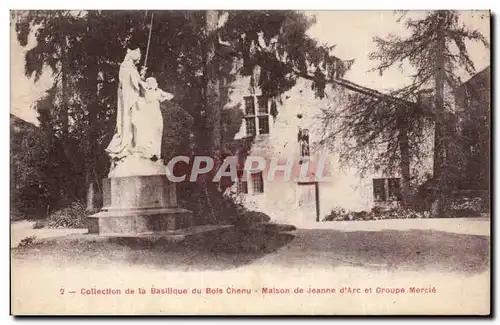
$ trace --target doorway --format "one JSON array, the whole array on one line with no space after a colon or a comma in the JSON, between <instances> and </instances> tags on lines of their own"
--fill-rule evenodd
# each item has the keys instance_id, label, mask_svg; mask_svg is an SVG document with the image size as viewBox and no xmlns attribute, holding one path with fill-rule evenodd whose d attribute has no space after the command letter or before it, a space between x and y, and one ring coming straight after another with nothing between
<instances>
[{"instance_id":1,"label":"doorway","mask_svg":"<svg viewBox=\"0 0 500 325\"><path fill-rule=\"evenodd\" d=\"M299 182L297 189L297 207L302 221L310 221L314 220L319 223L319 216L320 212L319 207L319 189L318 182Z\"/></svg>"}]
</instances>

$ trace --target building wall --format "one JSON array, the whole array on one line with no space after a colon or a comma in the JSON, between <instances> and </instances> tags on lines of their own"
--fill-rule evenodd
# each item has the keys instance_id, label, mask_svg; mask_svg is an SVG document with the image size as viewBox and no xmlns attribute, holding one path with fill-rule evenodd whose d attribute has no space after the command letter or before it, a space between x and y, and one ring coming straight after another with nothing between
<instances>
[{"instance_id":1,"label":"building wall","mask_svg":"<svg viewBox=\"0 0 500 325\"><path fill-rule=\"evenodd\" d=\"M460 176L458 188L462 190L488 190L490 186L490 156L491 120L490 116L491 104L491 68L487 67L464 83L457 90L455 94L455 98L458 110L459 121L458 130L460 133L461 147L461 151L458 159L462 159L463 169Z\"/></svg>"},{"instance_id":2,"label":"building wall","mask_svg":"<svg viewBox=\"0 0 500 325\"><path fill-rule=\"evenodd\" d=\"M299 79L293 88L282 95L282 103L278 104L278 114L275 119L269 114L269 134L256 134L248 155L263 157L268 163L274 159L279 159L283 164L288 159L293 162L292 180L288 181L278 175L270 180L268 170L263 171L263 193L256 193L252 180L248 182L248 194L237 194L238 198L248 208L266 213L275 221L297 224L316 221L318 208L320 221L335 208L357 211L370 210L374 205L373 178L386 177L399 177L399 174L387 175L373 171L363 177L358 169L353 166L344 166L339 163L339 154L334 150L325 148L314 150L321 139L322 131L321 117L323 109L334 110L340 105L336 98L336 90L327 86L326 97L322 99L316 98L310 80ZM297 180L301 164L297 164L300 156L300 146L298 142L298 129L309 129L309 139L311 151L308 176ZM241 109L245 111L245 96L261 96L259 89L249 89L250 77L238 79L233 86L229 106L241 102ZM316 189L317 166L322 157L326 163L322 175L327 176L329 180L319 181ZM248 136L245 120L234 139L241 139ZM237 193L237 184L229 190ZM319 207L315 204L317 194ZM424 173L428 168L419 170Z\"/></svg>"}]
</instances>

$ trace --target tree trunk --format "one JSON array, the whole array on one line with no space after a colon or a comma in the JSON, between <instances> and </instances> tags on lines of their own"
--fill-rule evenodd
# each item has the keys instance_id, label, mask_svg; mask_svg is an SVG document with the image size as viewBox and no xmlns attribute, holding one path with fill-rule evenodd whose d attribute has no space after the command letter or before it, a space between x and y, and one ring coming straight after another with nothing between
<instances>
[{"instance_id":1,"label":"tree trunk","mask_svg":"<svg viewBox=\"0 0 500 325\"><path fill-rule=\"evenodd\" d=\"M205 14L205 26L206 36L203 49L205 61L203 79L203 99L204 106L202 109L201 120L202 124L199 128L198 140L198 147L202 154L210 156L214 158L219 155L219 151L221 142L221 132L219 74L219 60L217 60L215 43L218 39L216 34L219 15L218 11L211 10L207 10ZM215 185L209 177L210 173L200 175L201 198L205 198L200 203L200 209L207 211L201 223L216 223L216 217L210 197L210 187Z\"/></svg>"},{"instance_id":2,"label":"tree trunk","mask_svg":"<svg viewBox=\"0 0 500 325\"><path fill-rule=\"evenodd\" d=\"M206 19L206 32L207 34L205 60L205 79L206 83L205 88L206 110L206 116L208 136L210 140L208 149L211 154L216 154L220 148L221 142L221 126L220 111L219 64L216 55L215 43L217 39L216 31L218 22L219 15L218 11L211 10L207 10L205 17Z\"/></svg>"},{"instance_id":3,"label":"tree trunk","mask_svg":"<svg viewBox=\"0 0 500 325\"><path fill-rule=\"evenodd\" d=\"M91 167L87 167L85 178L87 186L86 203L86 210L89 211L93 211L97 208L96 199L95 187L94 183L92 180L91 170L90 172Z\"/></svg>"},{"instance_id":4,"label":"tree trunk","mask_svg":"<svg viewBox=\"0 0 500 325\"><path fill-rule=\"evenodd\" d=\"M87 207L87 211L93 211L98 208L99 203L98 199L102 193L99 193L99 187L95 178L95 166L97 162L97 137L95 128L96 124L97 116L97 107L93 107L96 105L89 105L89 113L88 120L89 126L88 133L88 143L89 149L87 162L85 168L85 177L87 193L86 194Z\"/></svg>"},{"instance_id":5,"label":"tree trunk","mask_svg":"<svg viewBox=\"0 0 500 325\"><path fill-rule=\"evenodd\" d=\"M446 143L447 137L444 106L444 93L445 71L445 61L444 54L446 43L445 36L443 30L444 27L445 13L440 13L440 23L441 27L437 29L436 69L435 74L435 122L433 176L435 188L431 210L432 216L441 216L444 211L444 205L446 201L446 194L448 185L446 178L446 152L447 148Z\"/></svg>"},{"instance_id":6,"label":"tree trunk","mask_svg":"<svg viewBox=\"0 0 500 325\"><path fill-rule=\"evenodd\" d=\"M61 93L62 97L61 114L61 128L62 134L61 139L63 139L64 146L68 138L69 130L68 96L67 91L68 88L67 83L67 69L64 57L61 61L61 69L62 67L61 76ZM65 54L63 51L63 57Z\"/></svg>"},{"instance_id":7,"label":"tree trunk","mask_svg":"<svg viewBox=\"0 0 500 325\"><path fill-rule=\"evenodd\" d=\"M91 65L88 68L88 73L87 78L90 80L96 80L97 82L89 84L88 93L93 94L95 91L95 95L91 95L88 99L87 108L88 112L87 123L87 145L88 149L85 167L86 199L86 205L87 211L93 211L97 209L102 202L100 202L102 197L100 182L96 173L96 167L99 155L98 148L98 113L100 108L99 104L100 90L100 85L102 81L99 75L99 69L97 60L93 60Z\"/></svg>"},{"instance_id":8,"label":"tree trunk","mask_svg":"<svg viewBox=\"0 0 500 325\"><path fill-rule=\"evenodd\" d=\"M98 137L97 126L98 122L99 100L98 102L99 94L99 87L100 81L98 81L95 90L95 96L91 98L88 107L88 128L87 132L88 136L88 151L85 175L86 179L87 199L87 210L92 211L96 209L100 203L98 199L102 197L101 188L98 183L99 181L95 172L98 159ZM91 78L95 76L96 79L99 80L97 69L92 73L90 74ZM94 62L95 66L98 64Z\"/></svg>"},{"instance_id":9,"label":"tree trunk","mask_svg":"<svg viewBox=\"0 0 500 325\"><path fill-rule=\"evenodd\" d=\"M409 149L408 126L408 117L402 116L397 118L398 130L398 138L400 153L400 167L402 179L402 192L401 190L402 198L402 203L403 207L410 207L412 204L412 195L410 187L410 156Z\"/></svg>"},{"instance_id":10,"label":"tree trunk","mask_svg":"<svg viewBox=\"0 0 500 325\"><path fill-rule=\"evenodd\" d=\"M62 97L61 114L62 134L63 146L65 146L65 142L68 138L69 128L69 106L68 85L67 74L69 73L68 68L67 57L67 49L66 38L67 37L63 36L60 44L61 48L60 58L61 62L61 93ZM62 18L63 14L61 12L60 17Z\"/></svg>"},{"instance_id":11,"label":"tree trunk","mask_svg":"<svg viewBox=\"0 0 500 325\"><path fill-rule=\"evenodd\" d=\"M64 153L68 166L70 166L70 170L72 170L74 165L68 145L69 139L69 107L68 84L68 72L66 37L63 37L60 44L61 80L61 102L59 116L61 127L61 137L60 135L62 149ZM73 184L64 184L63 197L65 200L69 200L78 197L79 189Z\"/></svg>"}]
</instances>

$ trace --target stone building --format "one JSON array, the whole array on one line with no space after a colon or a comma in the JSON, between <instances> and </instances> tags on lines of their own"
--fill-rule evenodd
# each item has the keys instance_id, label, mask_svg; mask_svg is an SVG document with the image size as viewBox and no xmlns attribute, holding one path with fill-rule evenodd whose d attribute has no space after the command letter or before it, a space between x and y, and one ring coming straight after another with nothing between
<instances>
[{"instance_id":1,"label":"stone building","mask_svg":"<svg viewBox=\"0 0 500 325\"><path fill-rule=\"evenodd\" d=\"M235 136L235 140L248 139L250 144L247 155L262 157L267 163L267 168L263 171L252 175L247 180L243 177L236 183L230 189L247 208L267 213L274 221L298 224L320 221L334 209L339 208L352 211L368 211L377 206L397 206L401 198L401 186L400 173L385 174L374 160L374 169L363 176L358 168L340 163L339 154L335 149L318 146L323 134L321 120L323 110L335 110L341 103L337 100L339 88L326 86L324 99L317 98L312 88L312 80L299 78L294 87L281 95L281 103L274 102L274 99L265 97L258 88L251 87L250 77L239 78L233 85L229 105L234 106L240 105L244 115L240 130ZM417 177L432 171L432 162L425 156L424 163L413 167ZM287 178L285 172L269 173L273 163L279 165L289 163L292 168L291 177ZM309 165L307 175L300 174L300 168L307 161ZM317 172L329 178L318 181ZM321 161L325 163L321 172ZM366 156L367 161L374 158ZM432 137L428 143L432 145Z\"/></svg>"},{"instance_id":2,"label":"stone building","mask_svg":"<svg viewBox=\"0 0 500 325\"><path fill-rule=\"evenodd\" d=\"M461 146L461 151L464 162L464 171L460 180L459 189L465 190L488 191L487 196L489 196L490 179L490 163L491 149L490 151L491 123L490 111L491 109L491 68L488 66L465 82L456 90L455 95L456 106L460 114L458 129L462 141Z\"/></svg>"}]
</instances>

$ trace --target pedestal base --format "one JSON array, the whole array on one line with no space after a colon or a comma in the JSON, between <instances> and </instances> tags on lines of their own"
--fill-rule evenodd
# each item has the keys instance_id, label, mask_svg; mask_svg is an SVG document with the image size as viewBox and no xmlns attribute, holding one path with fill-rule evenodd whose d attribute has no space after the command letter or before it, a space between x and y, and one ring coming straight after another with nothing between
<instances>
[{"instance_id":1,"label":"pedestal base","mask_svg":"<svg viewBox=\"0 0 500 325\"><path fill-rule=\"evenodd\" d=\"M145 175L141 176L115 177L103 179L103 207L100 212L88 217L88 225L89 233L107 236L136 236L173 231L190 228L194 225L192 212L188 210L178 207L176 195L176 184L169 182L165 175Z\"/></svg>"},{"instance_id":2,"label":"pedestal base","mask_svg":"<svg viewBox=\"0 0 500 325\"><path fill-rule=\"evenodd\" d=\"M103 211L88 217L88 224L89 233L110 236L139 236L158 232L173 231L188 228L193 225L193 219L192 212L181 208L158 208L154 209L131 209L121 210Z\"/></svg>"}]
</instances>

